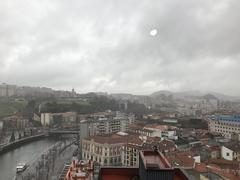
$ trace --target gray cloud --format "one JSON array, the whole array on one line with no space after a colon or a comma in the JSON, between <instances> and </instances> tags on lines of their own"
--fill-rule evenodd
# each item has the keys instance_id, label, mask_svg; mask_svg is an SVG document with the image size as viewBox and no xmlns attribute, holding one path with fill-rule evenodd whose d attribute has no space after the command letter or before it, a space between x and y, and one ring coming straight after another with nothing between
<instances>
[{"instance_id":1,"label":"gray cloud","mask_svg":"<svg viewBox=\"0 0 240 180\"><path fill-rule=\"evenodd\" d=\"M240 28L238 7L240 6L240 2L236 0L219 0L203 1L181 0L142 1L136 0L125 1L95 0L86 1L80 0L44 0L40 1L34 0L13 1L4 0L0 1L0 81L19 84L38 86L47 86L59 89L69 89L73 87L80 92L94 91L125 92L144 94L163 89L178 91L183 90L207 90L216 91L233 95L239 95L240 85L238 85L240 61L240 36L238 35ZM148 34L155 27L159 33L153 37Z\"/></svg>"}]
</instances>

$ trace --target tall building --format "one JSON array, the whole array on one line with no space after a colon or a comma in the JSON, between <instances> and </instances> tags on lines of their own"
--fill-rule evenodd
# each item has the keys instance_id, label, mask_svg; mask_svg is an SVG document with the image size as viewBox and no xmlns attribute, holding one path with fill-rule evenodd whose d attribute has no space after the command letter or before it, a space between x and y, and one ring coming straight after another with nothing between
<instances>
[{"instance_id":1,"label":"tall building","mask_svg":"<svg viewBox=\"0 0 240 180\"><path fill-rule=\"evenodd\" d=\"M240 135L239 137L240 131L240 115L213 115L215 116L210 116L208 119L208 123L209 131L212 132L220 133L225 136L225 137L230 139L233 135L237 134L238 136L238 140L240 140Z\"/></svg>"},{"instance_id":2,"label":"tall building","mask_svg":"<svg viewBox=\"0 0 240 180\"><path fill-rule=\"evenodd\" d=\"M10 97L14 96L16 92L16 88L18 88L14 85L10 85L3 83L4 84L0 84L0 97Z\"/></svg>"}]
</instances>

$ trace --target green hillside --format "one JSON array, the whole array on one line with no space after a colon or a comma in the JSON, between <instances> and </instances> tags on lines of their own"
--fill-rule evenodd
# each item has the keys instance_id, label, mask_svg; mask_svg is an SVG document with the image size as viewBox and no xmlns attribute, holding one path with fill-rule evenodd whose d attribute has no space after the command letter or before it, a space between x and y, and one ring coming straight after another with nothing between
<instances>
[{"instance_id":1,"label":"green hillside","mask_svg":"<svg viewBox=\"0 0 240 180\"><path fill-rule=\"evenodd\" d=\"M25 101L11 101L1 100L0 103L0 117L13 114L14 113L18 111L19 110L23 109L27 104L27 102Z\"/></svg>"}]
</instances>

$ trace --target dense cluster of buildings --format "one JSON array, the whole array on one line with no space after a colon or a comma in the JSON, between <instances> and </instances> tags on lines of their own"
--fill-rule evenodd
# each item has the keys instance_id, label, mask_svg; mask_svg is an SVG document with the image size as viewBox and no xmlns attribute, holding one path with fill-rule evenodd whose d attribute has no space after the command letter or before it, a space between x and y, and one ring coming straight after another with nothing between
<instances>
[{"instance_id":1,"label":"dense cluster of buildings","mask_svg":"<svg viewBox=\"0 0 240 180\"><path fill-rule=\"evenodd\" d=\"M87 132L81 141L82 153L82 158L86 160L91 160L104 167L109 167L120 166L123 168L140 168L141 164L141 152L156 150L164 156L172 168L184 169L189 176L196 179L202 178L203 179L211 176L215 177L219 177L223 179L240 179L240 144L239 139L231 139L223 133L218 131L212 130L212 126L209 125L209 130L199 129L188 129L170 125L148 124L130 123L127 128L116 128L116 131L99 131L103 127L100 125L95 127L94 133L90 133L91 126L88 123L84 129L88 131ZM232 116L217 116L206 119L209 121L227 121L230 123L229 117L235 124L234 128L230 131L235 130L239 115L234 115ZM105 112L105 114L93 114L90 116L99 119L94 121L87 118L81 118L81 122L85 125L88 120L90 122L101 121L101 118L112 117L109 113Z\"/></svg>"},{"instance_id":2,"label":"dense cluster of buildings","mask_svg":"<svg viewBox=\"0 0 240 180\"><path fill-rule=\"evenodd\" d=\"M178 116L175 111L170 113L163 116L159 113L153 113L146 115L141 123L137 121L134 114L108 110L107 111L89 114L78 114L74 112L48 113L34 114L34 120L39 122L43 127L56 128L65 128L80 127L80 144L82 161L73 161L63 178L68 180L73 179L91 179L94 175L94 163L102 167L99 173L98 179L116 179L125 176L138 179L149 179L149 177L169 177L169 179L231 179L235 180L240 179L240 115L234 114L222 115L224 114L209 115L205 116L202 120L208 123L208 129L180 128ZM11 130L27 129L30 125L29 120L18 114L15 115L2 118L0 122L0 130L7 126ZM193 105L192 110L204 107L210 111L216 108L218 105L214 98L210 101L202 102L201 106ZM1 96L12 96L16 91L5 85L1 85ZM164 119L159 123L153 123L154 120Z\"/></svg>"},{"instance_id":3,"label":"dense cluster of buildings","mask_svg":"<svg viewBox=\"0 0 240 180\"><path fill-rule=\"evenodd\" d=\"M79 122L82 130L81 135L85 137L88 135L98 135L111 134L111 133L123 131L123 132L128 131L128 127L135 122L135 117L132 113L128 114L117 111L116 112L110 111L105 111L107 112L92 113L94 114L79 115L75 112L53 113L41 113L40 118L36 113L34 116L35 121L37 121L41 122L42 126L49 127L58 127L65 128L78 126Z\"/></svg>"},{"instance_id":4,"label":"dense cluster of buildings","mask_svg":"<svg viewBox=\"0 0 240 180\"><path fill-rule=\"evenodd\" d=\"M0 131L4 129L6 131L23 130L30 127L31 126L29 122L29 119L25 117L24 117L22 113L16 113L16 114L9 116L8 116L1 118L0 123Z\"/></svg>"},{"instance_id":5,"label":"dense cluster of buildings","mask_svg":"<svg viewBox=\"0 0 240 180\"><path fill-rule=\"evenodd\" d=\"M128 94L112 94L108 97L118 100L134 102L144 104L147 108L157 110L163 112L170 112L174 113L179 116L196 116L201 117L206 114L211 113L218 110L239 110L240 103L233 102L231 98L214 93L210 94L204 94L200 92L180 92L176 93L165 91L161 91L153 93L149 96L134 95Z\"/></svg>"}]
</instances>

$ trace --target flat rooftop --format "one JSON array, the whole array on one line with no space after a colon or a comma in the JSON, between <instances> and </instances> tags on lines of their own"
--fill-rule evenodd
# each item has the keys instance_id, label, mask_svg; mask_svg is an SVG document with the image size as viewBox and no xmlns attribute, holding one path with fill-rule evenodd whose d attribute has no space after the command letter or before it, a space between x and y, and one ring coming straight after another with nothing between
<instances>
[{"instance_id":1,"label":"flat rooftop","mask_svg":"<svg viewBox=\"0 0 240 180\"><path fill-rule=\"evenodd\" d=\"M141 156L146 169L156 169L154 170L172 169L171 165L170 164L166 158L162 155L163 154L157 151L143 151L141 152L140 153Z\"/></svg>"},{"instance_id":2,"label":"flat rooftop","mask_svg":"<svg viewBox=\"0 0 240 180\"><path fill-rule=\"evenodd\" d=\"M100 175L102 180L131 180L135 177L138 177L138 168L119 168L115 167L111 168L111 167L108 168L104 167L106 168L101 168L101 175Z\"/></svg>"},{"instance_id":3,"label":"flat rooftop","mask_svg":"<svg viewBox=\"0 0 240 180\"><path fill-rule=\"evenodd\" d=\"M136 179L134 180L139 180L141 179L139 175L139 169L137 168L131 168L113 167L103 167L100 172L98 180L131 180ZM173 169L174 173L174 175L173 180L188 180L188 178L181 170L177 169Z\"/></svg>"}]
</instances>

